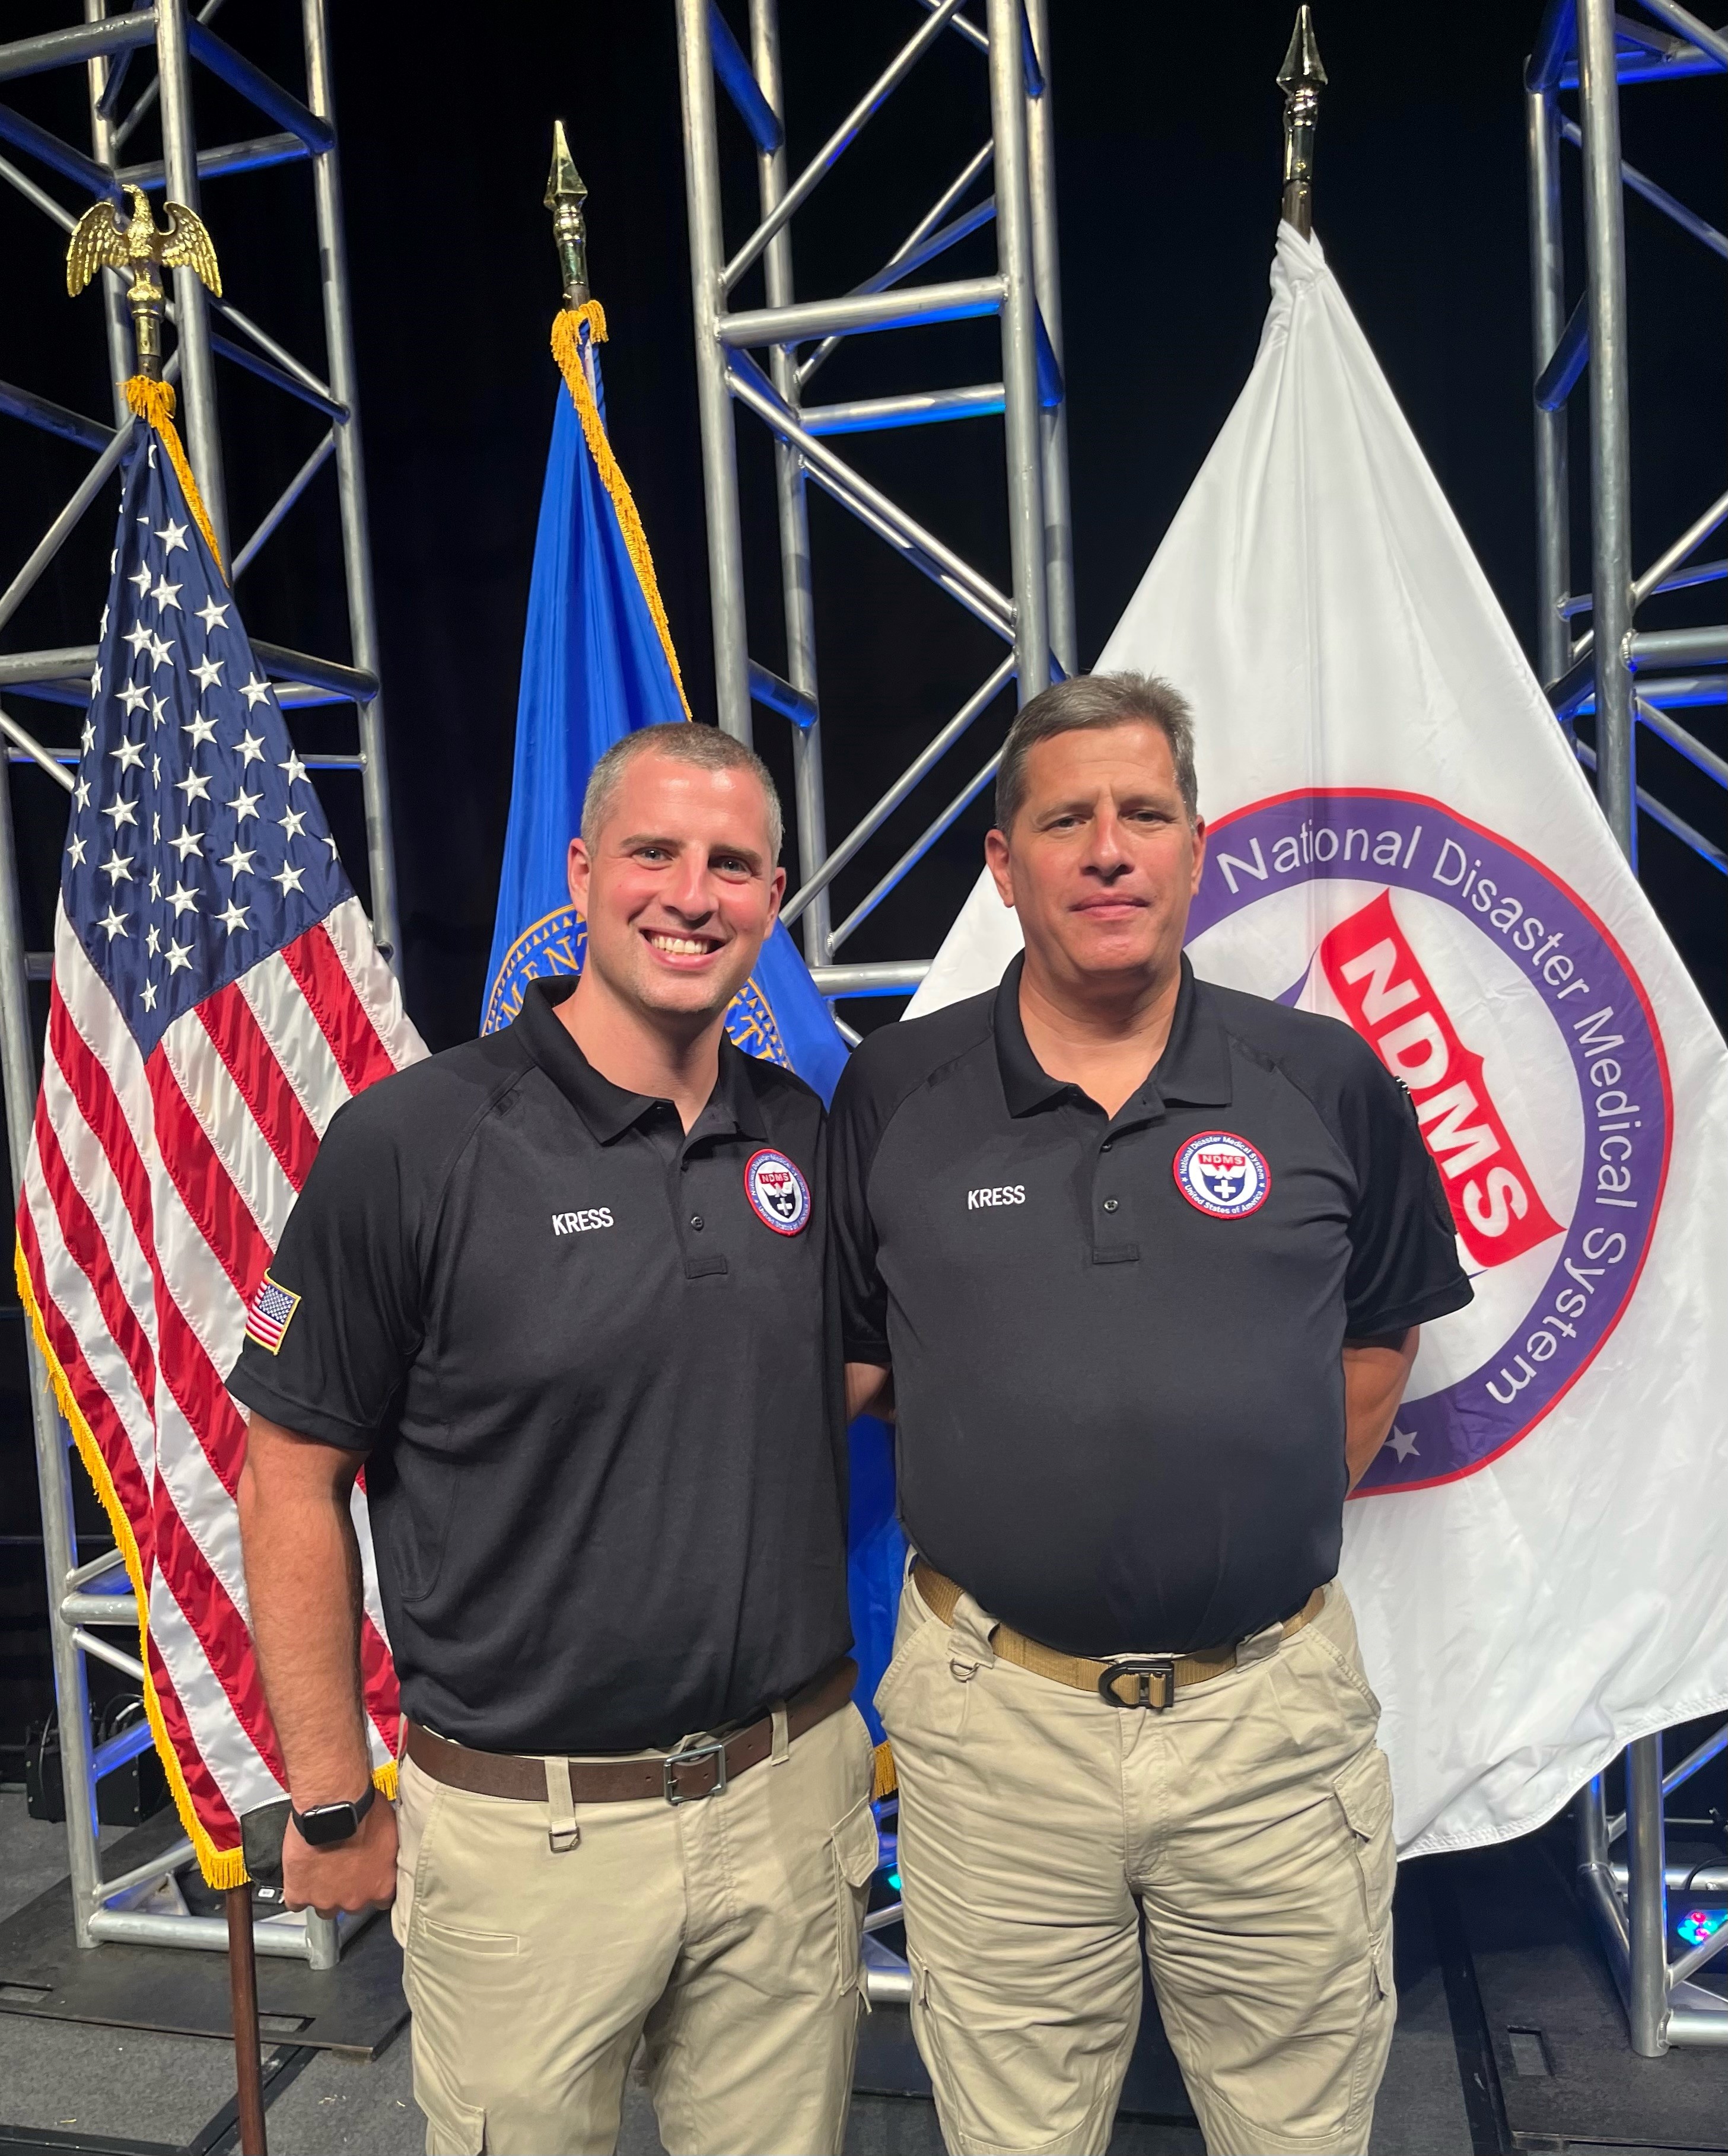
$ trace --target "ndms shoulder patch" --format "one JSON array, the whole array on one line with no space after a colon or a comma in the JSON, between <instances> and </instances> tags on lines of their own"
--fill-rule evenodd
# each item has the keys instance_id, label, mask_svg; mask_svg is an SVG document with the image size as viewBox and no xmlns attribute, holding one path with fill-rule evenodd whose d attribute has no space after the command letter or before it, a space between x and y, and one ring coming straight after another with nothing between
<instances>
[{"instance_id":1,"label":"ndms shoulder patch","mask_svg":"<svg viewBox=\"0 0 1728 2156\"><path fill-rule=\"evenodd\" d=\"M246 1336L275 1355L279 1350L285 1333L301 1301L300 1296L280 1286L266 1272L249 1306L245 1327Z\"/></svg>"},{"instance_id":2,"label":"ndms shoulder patch","mask_svg":"<svg viewBox=\"0 0 1728 2156\"><path fill-rule=\"evenodd\" d=\"M777 1150L766 1147L753 1154L744 1169L744 1188L748 1202L759 1218L774 1232L789 1236L800 1233L808 1223L810 1213L810 1194L804 1176L787 1155Z\"/></svg>"}]
</instances>

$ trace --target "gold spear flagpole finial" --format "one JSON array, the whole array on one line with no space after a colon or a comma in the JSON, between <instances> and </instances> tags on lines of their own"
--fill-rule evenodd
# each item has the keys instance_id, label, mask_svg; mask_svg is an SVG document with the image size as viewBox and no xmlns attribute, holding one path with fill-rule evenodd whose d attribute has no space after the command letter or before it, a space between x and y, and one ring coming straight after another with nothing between
<instances>
[{"instance_id":1,"label":"gold spear flagpole finial","mask_svg":"<svg viewBox=\"0 0 1728 2156\"><path fill-rule=\"evenodd\" d=\"M588 191L571 157L562 120L553 122L553 156L543 205L553 213L554 237L558 253L566 309L576 310L589 302L584 204Z\"/></svg>"},{"instance_id":2,"label":"gold spear flagpole finial","mask_svg":"<svg viewBox=\"0 0 1728 2156\"><path fill-rule=\"evenodd\" d=\"M133 317L140 376L159 382L162 375L162 323L165 300L159 271L163 267L189 267L219 298L223 286L211 235L195 211L173 202L164 203L165 226L158 230L147 194L134 184L123 184L134 208L130 218L122 219L110 200L99 200L80 218L72 234L67 256L68 295L78 295L102 267L131 270L134 278L126 295Z\"/></svg>"},{"instance_id":3,"label":"gold spear flagpole finial","mask_svg":"<svg viewBox=\"0 0 1728 2156\"><path fill-rule=\"evenodd\" d=\"M1284 152L1282 215L1305 239L1312 234L1312 189L1314 146L1319 95L1328 80L1319 54L1309 6L1305 0L1298 11L1290 43L1276 80L1284 94Z\"/></svg>"}]
</instances>

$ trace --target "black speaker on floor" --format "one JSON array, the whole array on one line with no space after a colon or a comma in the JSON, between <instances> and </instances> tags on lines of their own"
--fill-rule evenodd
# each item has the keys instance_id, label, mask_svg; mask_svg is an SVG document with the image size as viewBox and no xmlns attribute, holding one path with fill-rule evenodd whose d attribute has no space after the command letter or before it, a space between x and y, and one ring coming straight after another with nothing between
<instances>
[{"instance_id":1,"label":"black speaker on floor","mask_svg":"<svg viewBox=\"0 0 1728 2156\"><path fill-rule=\"evenodd\" d=\"M97 1787L97 1816L100 1825L136 1826L159 1811L168 1802L168 1790L162 1765L152 1743L102 1779ZM27 1811L33 1819L64 1823L66 1814L58 1717L50 1717L44 1722L29 1726L26 1740ZM142 1697L131 1694L108 1702L97 1718L92 1740L99 1746L118 1735L145 1715Z\"/></svg>"},{"instance_id":2,"label":"black speaker on floor","mask_svg":"<svg viewBox=\"0 0 1728 2156\"><path fill-rule=\"evenodd\" d=\"M64 1823L65 1815L57 1721L50 1716L45 1722L31 1722L26 1728L26 1777L27 1814L33 1820Z\"/></svg>"}]
</instances>

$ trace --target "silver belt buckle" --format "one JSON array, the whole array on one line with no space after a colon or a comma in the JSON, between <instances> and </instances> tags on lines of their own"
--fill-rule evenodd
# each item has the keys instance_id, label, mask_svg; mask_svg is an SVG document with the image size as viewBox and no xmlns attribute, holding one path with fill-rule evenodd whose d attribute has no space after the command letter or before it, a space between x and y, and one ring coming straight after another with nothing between
<instances>
[{"instance_id":1,"label":"silver belt buckle","mask_svg":"<svg viewBox=\"0 0 1728 2156\"><path fill-rule=\"evenodd\" d=\"M663 1790L666 1801L672 1805L706 1800L724 1791L728 1786L725 1742L710 1741L666 1755L663 1763ZM716 1780L712 1789L686 1794L678 1789L676 1771L681 1766L707 1758L716 1760Z\"/></svg>"}]
</instances>

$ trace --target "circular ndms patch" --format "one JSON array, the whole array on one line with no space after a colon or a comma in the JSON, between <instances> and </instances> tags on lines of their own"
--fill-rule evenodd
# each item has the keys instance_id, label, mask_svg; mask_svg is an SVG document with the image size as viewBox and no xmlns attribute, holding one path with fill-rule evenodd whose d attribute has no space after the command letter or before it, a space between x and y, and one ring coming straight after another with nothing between
<instances>
[{"instance_id":1,"label":"circular ndms patch","mask_svg":"<svg viewBox=\"0 0 1728 2156\"><path fill-rule=\"evenodd\" d=\"M746 1164L743 1180L746 1195L755 1214L773 1231L789 1237L800 1233L809 1222L811 1207L809 1188L799 1168L783 1152L769 1147L756 1152Z\"/></svg>"},{"instance_id":2,"label":"circular ndms patch","mask_svg":"<svg viewBox=\"0 0 1728 2156\"><path fill-rule=\"evenodd\" d=\"M1185 1142L1173 1161L1173 1173L1178 1188L1191 1204L1206 1214L1220 1219L1237 1219L1257 1211L1270 1192L1270 1173L1263 1156L1243 1138L1228 1132L1215 1131L1199 1135Z\"/></svg>"}]
</instances>

